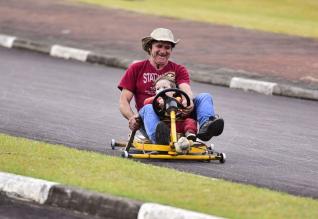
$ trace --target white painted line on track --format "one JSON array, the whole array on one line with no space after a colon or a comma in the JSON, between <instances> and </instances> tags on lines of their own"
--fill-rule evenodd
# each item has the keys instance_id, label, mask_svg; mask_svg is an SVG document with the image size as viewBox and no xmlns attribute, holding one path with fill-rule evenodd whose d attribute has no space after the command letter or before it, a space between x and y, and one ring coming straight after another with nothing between
<instances>
[{"instance_id":1,"label":"white painted line on track","mask_svg":"<svg viewBox=\"0 0 318 219\"><path fill-rule=\"evenodd\" d=\"M5 35L0 34L0 45L4 47L11 48L12 48L14 42L16 38L16 37Z\"/></svg>"},{"instance_id":2,"label":"white painted line on track","mask_svg":"<svg viewBox=\"0 0 318 219\"><path fill-rule=\"evenodd\" d=\"M146 203L141 206L141 207L138 213L138 215L137 219L221 219L221 217L218 217L210 215L195 212L187 210L172 207L153 203Z\"/></svg>"},{"instance_id":3,"label":"white painted line on track","mask_svg":"<svg viewBox=\"0 0 318 219\"><path fill-rule=\"evenodd\" d=\"M56 57L68 59L73 59L78 60L84 62L87 60L87 56L89 55L90 51L83 50L69 47L66 47L58 45L53 45L51 48L50 55Z\"/></svg>"},{"instance_id":4,"label":"white painted line on track","mask_svg":"<svg viewBox=\"0 0 318 219\"><path fill-rule=\"evenodd\" d=\"M230 84L230 88L237 88L242 89L245 91L254 91L260 93L262 93L268 95L272 95L274 90L274 87L278 84L276 83L269 82L263 81L261 81L250 79L241 78L237 77L233 77L231 80Z\"/></svg>"},{"instance_id":5,"label":"white painted line on track","mask_svg":"<svg viewBox=\"0 0 318 219\"><path fill-rule=\"evenodd\" d=\"M47 200L50 188L54 185L57 185L58 183L51 182L43 180L31 178L29 177L21 176L9 173L0 172L0 191L3 191L10 195L16 196L30 201L34 201L38 203L42 204Z\"/></svg>"}]
</instances>

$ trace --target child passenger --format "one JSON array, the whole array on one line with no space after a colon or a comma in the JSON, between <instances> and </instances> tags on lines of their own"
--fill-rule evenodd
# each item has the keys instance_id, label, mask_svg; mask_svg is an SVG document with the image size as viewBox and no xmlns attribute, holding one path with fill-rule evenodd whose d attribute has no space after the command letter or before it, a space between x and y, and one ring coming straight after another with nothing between
<instances>
[{"instance_id":1,"label":"child passenger","mask_svg":"<svg viewBox=\"0 0 318 219\"><path fill-rule=\"evenodd\" d=\"M187 144L186 141L189 140L195 141L196 139L197 127L197 122L193 118L187 117L182 117L182 120L177 120L176 123L176 127L177 133L182 133L185 135L186 139L184 137L178 141L183 142ZM175 76L173 72L169 72L165 74L161 76L160 76L154 81L155 85L156 94L165 89L172 88L176 88L175 80ZM154 101L154 97L149 97L151 98L147 98L144 102L144 104L150 104ZM163 105L163 101L160 97L158 100L159 101L159 105ZM179 99L180 103L181 102L183 101Z\"/></svg>"}]
</instances>

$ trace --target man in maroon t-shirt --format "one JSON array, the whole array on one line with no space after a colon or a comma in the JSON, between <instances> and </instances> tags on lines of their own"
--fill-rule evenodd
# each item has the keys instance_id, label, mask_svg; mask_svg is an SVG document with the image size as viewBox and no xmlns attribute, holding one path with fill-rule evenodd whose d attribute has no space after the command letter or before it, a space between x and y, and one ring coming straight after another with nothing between
<instances>
[{"instance_id":1,"label":"man in maroon t-shirt","mask_svg":"<svg viewBox=\"0 0 318 219\"><path fill-rule=\"evenodd\" d=\"M168 72L174 72L177 86L190 97L190 106L186 107L184 112L188 114L193 114L194 118L198 121L200 128L197 137L204 141L208 141L214 136L218 136L223 132L224 124L223 119L215 117L212 96L206 93L200 94L194 98L190 85L190 80L188 72L186 68L169 60L172 50L179 41L174 39L173 33L169 29L161 28L157 28L148 36L142 39L142 44L143 48L149 55L149 59L137 62L130 65L119 83L118 87L121 91L120 100L120 110L122 114L129 122L129 129L134 130L139 129L143 123L145 130L148 136L153 143L165 144L169 144L170 138L169 128L165 123L160 122L159 118L154 111L151 104L143 105L145 99L155 95L155 90L152 82L159 76ZM134 113L130 104L133 97L136 103L136 108L139 113ZM141 118L142 122L138 119Z\"/></svg>"}]
</instances>

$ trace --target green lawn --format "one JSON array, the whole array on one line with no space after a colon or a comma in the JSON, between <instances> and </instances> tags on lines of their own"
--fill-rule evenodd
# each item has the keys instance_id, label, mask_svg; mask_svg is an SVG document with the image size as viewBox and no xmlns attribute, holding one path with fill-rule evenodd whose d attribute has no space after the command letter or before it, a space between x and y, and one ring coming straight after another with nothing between
<instances>
[{"instance_id":1,"label":"green lawn","mask_svg":"<svg viewBox=\"0 0 318 219\"><path fill-rule=\"evenodd\" d=\"M73 149L59 145L52 145L41 142L0 134L0 171L33 177L61 183L84 188L91 190L130 198L143 201L160 203L229 218L318 218L318 200L298 197L265 189L219 180L214 180L209 178L145 164L121 158L108 156L96 153ZM211 165L216 169L221 165L217 163L202 163L202 165Z\"/></svg>"},{"instance_id":2,"label":"green lawn","mask_svg":"<svg viewBox=\"0 0 318 219\"><path fill-rule=\"evenodd\" d=\"M184 19L223 24L265 31L318 38L318 0L227 0L198 0L194 1L190 0L72 0L101 5L107 7L124 9L148 14L172 17Z\"/></svg>"}]
</instances>

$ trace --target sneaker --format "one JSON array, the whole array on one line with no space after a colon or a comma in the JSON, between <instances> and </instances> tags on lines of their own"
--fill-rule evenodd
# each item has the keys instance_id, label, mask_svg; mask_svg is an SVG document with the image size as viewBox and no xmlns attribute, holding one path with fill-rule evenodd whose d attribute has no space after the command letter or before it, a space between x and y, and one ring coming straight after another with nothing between
<instances>
[{"instance_id":1,"label":"sneaker","mask_svg":"<svg viewBox=\"0 0 318 219\"><path fill-rule=\"evenodd\" d=\"M170 143L170 128L162 121L161 121L157 124L156 131L156 143L158 144L165 145L169 145Z\"/></svg>"},{"instance_id":2,"label":"sneaker","mask_svg":"<svg viewBox=\"0 0 318 219\"><path fill-rule=\"evenodd\" d=\"M190 149L191 145L189 140L185 137L182 137L178 140L179 141L174 144L176 152L179 154L186 154Z\"/></svg>"},{"instance_id":3,"label":"sneaker","mask_svg":"<svg viewBox=\"0 0 318 219\"><path fill-rule=\"evenodd\" d=\"M196 135L195 134L190 132L187 132L186 131L185 136L188 140L192 140L193 142L196 141Z\"/></svg>"},{"instance_id":4,"label":"sneaker","mask_svg":"<svg viewBox=\"0 0 318 219\"><path fill-rule=\"evenodd\" d=\"M203 141L208 141L214 136L218 136L223 132L224 126L224 120L221 118L215 118L214 116L214 118L207 121L202 125L197 136L197 137Z\"/></svg>"}]
</instances>

